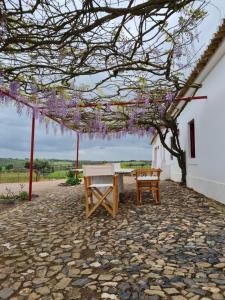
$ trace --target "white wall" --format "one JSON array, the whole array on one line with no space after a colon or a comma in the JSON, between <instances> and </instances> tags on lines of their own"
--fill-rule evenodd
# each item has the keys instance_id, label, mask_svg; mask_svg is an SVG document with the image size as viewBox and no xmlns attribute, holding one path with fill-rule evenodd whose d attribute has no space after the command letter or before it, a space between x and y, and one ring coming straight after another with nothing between
<instances>
[{"instance_id":1,"label":"white wall","mask_svg":"<svg viewBox=\"0 0 225 300\"><path fill-rule=\"evenodd\" d=\"M208 96L208 100L194 100L188 103L178 119L180 131L180 140L182 147L186 151L187 171L187 185L195 190L219 201L225 204L225 41L201 74L196 82L202 82L202 87L196 95L203 96ZM158 162L165 170L166 174L170 174L170 178L177 181L180 177L180 172L175 159L171 162L170 155L167 150L166 158L164 167L162 161ZM196 156L194 159L190 157L189 132L189 123L193 118L195 122L195 146ZM160 145L158 136L152 146Z\"/></svg>"}]
</instances>

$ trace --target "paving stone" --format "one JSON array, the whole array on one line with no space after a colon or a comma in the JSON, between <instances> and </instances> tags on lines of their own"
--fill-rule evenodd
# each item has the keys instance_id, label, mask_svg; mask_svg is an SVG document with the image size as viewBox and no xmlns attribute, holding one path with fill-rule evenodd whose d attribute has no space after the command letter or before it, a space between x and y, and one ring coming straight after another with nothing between
<instances>
[{"instance_id":1,"label":"paving stone","mask_svg":"<svg viewBox=\"0 0 225 300\"><path fill-rule=\"evenodd\" d=\"M6 288L1 289L0 292L0 298L3 299L8 299L11 295L12 297L12 295L14 292L14 290L10 288L4 287Z\"/></svg>"},{"instance_id":2,"label":"paving stone","mask_svg":"<svg viewBox=\"0 0 225 300\"><path fill-rule=\"evenodd\" d=\"M81 294L80 289L76 288L72 288L69 292L68 296L70 297L68 298L72 300L73 298L74 300L77 299L81 299Z\"/></svg>"},{"instance_id":3,"label":"paving stone","mask_svg":"<svg viewBox=\"0 0 225 300\"><path fill-rule=\"evenodd\" d=\"M82 202L83 186L69 187L58 187L51 193L45 192L36 200L31 203L26 202L13 208L0 212L0 244L4 249L1 256L0 279L0 299L21 300L47 300L96 299L107 299L133 300L158 300L162 299L179 300L187 299L196 300L212 299L216 300L225 299L225 230L224 213L214 208L211 200L173 182L161 182L161 205L156 207L149 193L143 193L143 203L140 207L135 206L136 189L134 181L125 185L124 203L120 204L119 213L116 219L110 218L105 209L97 210L95 215L86 220ZM12 294L7 297L7 292Z\"/></svg>"},{"instance_id":4,"label":"paving stone","mask_svg":"<svg viewBox=\"0 0 225 300\"><path fill-rule=\"evenodd\" d=\"M46 295L50 294L50 289L48 287L44 286L45 287L40 287L36 289L36 291L37 293L42 295Z\"/></svg>"},{"instance_id":5,"label":"paving stone","mask_svg":"<svg viewBox=\"0 0 225 300\"><path fill-rule=\"evenodd\" d=\"M82 287L88 283L92 281L88 278L80 278L82 279L78 279L72 282L72 284L73 286Z\"/></svg>"},{"instance_id":6,"label":"paving stone","mask_svg":"<svg viewBox=\"0 0 225 300\"><path fill-rule=\"evenodd\" d=\"M79 268L73 267L75 268L69 268L68 276L71 277L75 277L81 273L81 270Z\"/></svg>"},{"instance_id":7,"label":"paving stone","mask_svg":"<svg viewBox=\"0 0 225 300\"><path fill-rule=\"evenodd\" d=\"M214 267L219 269L224 268L225 268L225 263L217 263L219 264L215 264Z\"/></svg>"},{"instance_id":8,"label":"paving stone","mask_svg":"<svg viewBox=\"0 0 225 300\"><path fill-rule=\"evenodd\" d=\"M115 300L119 300L118 296L114 295L115 294L102 293L101 296L102 299L108 299Z\"/></svg>"},{"instance_id":9,"label":"paving stone","mask_svg":"<svg viewBox=\"0 0 225 300\"><path fill-rule=\"evenodd\" d=\"M224 300L224 296L222 294L218 293L213 293L212 295L212 299L219 300Z\"/></svg>"},{"instance_id":10,"label":"paving stone","mask_svg":"<svg viewBox=\"0 0 225 300\"><path fill-rule=\"evenodd\" d=\"M173 288L165 288L164 291L169 295L179 294L179 291L177 289Z\"/></svg>"},{"instance_id":11,"label":"paving stone","mask_svg":"<svg viewBox=\"0 0 225 300\"><path fill-rule=\"evenodd\" d=\"M146 293L144 294L151 295L157 295L161 297L165 297L165 293L163 291L150 289L146 289L144 292Z\"/></svg>"},{"instance_id":12,"label":"paving stone","mask_svg":"<svg viewBox=\"0 0 225 300\"><path fill-rule=\"evenodd\" d=\"M64 298L63 294L58 292L57 293L53 293L53 296L54 300L63 300Z\"/></svg>"},{"instance_id":13,"label":"paving stone","mask_svg":"<svg viewBox=\"0 0 225 300\"><path fill-rule=\"evenodd\" d=\"M186 300L186 298L185 297L181 295L176 295L178 296L172 296L171 299L174 300Z\"/></svg>"},{"instance_id":14,"label":"paving stone","mask_svg":"<svg viewBox=\"0 0 225 300\"><path fill-rule=\"evenodd\" d=\"M108 281L112 280L113 276L114 275L107 274L103 274L105 275L100 275L98 279L101 281Z\"/></svg>"},{"instance_id":15,"label":"paving stone","mask_svg":"<svg viewBox=\"0 0 225 300\"><path fill-rule=\"evenodd\" d=\"M70 278L63 278L55 285L54 289L56 290L60 290L64 289L68 286L72 279Z\"/></svg>"},{"instance_id":16,"label":"paving stone","mask_svg":"<svg viewBox=\"0 0 225 300\"><path fill-rule=\"evenodd\" d=\"M29 295L28 300L35 300L40 298L40 295L39 295L34 292L33 292Z\"/></svg>"}]
</instances>

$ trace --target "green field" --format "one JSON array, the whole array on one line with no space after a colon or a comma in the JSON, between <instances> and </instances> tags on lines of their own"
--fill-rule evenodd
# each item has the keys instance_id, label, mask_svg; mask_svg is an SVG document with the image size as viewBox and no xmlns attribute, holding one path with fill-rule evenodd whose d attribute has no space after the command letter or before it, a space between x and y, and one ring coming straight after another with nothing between
<instances>
[{"instance_id":1,"label":"green field","mask_svg":"<svg viewBox=\"0 0 225 300\"><path fill-rule=\"evenodd\" d=\"M19 183L28 182L29 180L29 172L0 172L0 183ZM66 178L66 174L69 172L66 170L60 170L62 171L57 171L47 174L42 175L40 176L40 180L47 180L58 179L62 179ZM36 178L35 174L33 174L33 181L37 181L34 179Z\"/></svg>"},{"instance_id":2,"label":"green field","mask_svg":"<svg viewBox=\"0 0 225 300\"><path fill-rule=\"evenodd\" d=\"M121 162L121 168L131 168L135 169L140 168L146 168L151 167L151 162L149 161L130 161L126 162Z\"/></svg>"}]
</instances>

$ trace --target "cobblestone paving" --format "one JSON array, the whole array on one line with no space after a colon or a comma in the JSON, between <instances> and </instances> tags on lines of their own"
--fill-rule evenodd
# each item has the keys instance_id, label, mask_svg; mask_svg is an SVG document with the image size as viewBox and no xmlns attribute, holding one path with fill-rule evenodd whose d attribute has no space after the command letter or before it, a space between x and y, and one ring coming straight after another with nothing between
<instances>
[{"instance_id":1,"label":"cobblestone paving","mask_svg":"<svg viewBox=\"0 0 225 300\"><path fill-rule=\"evenodd\" d=\"M161 196L162 202L160 206L153 205L146 193L143 206L137 207L135 203L135 185L130 185L116 219L112 219L105 210L99 210L89 220L85 219L82 204L82 187L58 187L54 193L50 193L31 203L26 203L13 209L1 212L0 218L0 299L23 300L30 300L41 299L45 300L78 299L90 300L101 299L134 299L152 300L163 299L178 300L189 299L194 300L225 299L225 214L212 206L213 202L194 192L180 187L176 184L171 182L163 182Z\"/></svg>"}]
</instances>

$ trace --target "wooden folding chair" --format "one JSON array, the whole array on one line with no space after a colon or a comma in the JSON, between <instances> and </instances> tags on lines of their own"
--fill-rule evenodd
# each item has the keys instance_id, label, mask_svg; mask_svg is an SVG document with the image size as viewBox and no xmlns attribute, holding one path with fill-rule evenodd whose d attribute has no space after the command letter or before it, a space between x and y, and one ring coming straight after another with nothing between
<instances>
[{"instance_id":1,"label":"wooden folding chair","mask_svg":"<svg viewBox=\"0 0 225 300\"><path fill-rule=\"evenodd\" d=\"M86 211L86 215L87 219L98 207L103 207L111 214L114 219L118 211L118 175L114 175L114 169L112 165L91 165L89 166L83 166L84 171L84 175L89 175L84 177L84 182L86 201L85 200Z\"/></svg>"},{"instance_id":2,"label":"wooden folding chair","mask_svg":"<svg viewBox=\"0 0 225 300\"><path fill-rule=\"evenodd\" d=\"M136 172L136 183L137 201L137 205L140 205L142 202L141 191L146 190L150 192L152 192L153 198L155 200L156 204L160 204L160 174L161 170L159 169L144 168L142 169L137 169Z\"/></svg>"}]
</instances>

